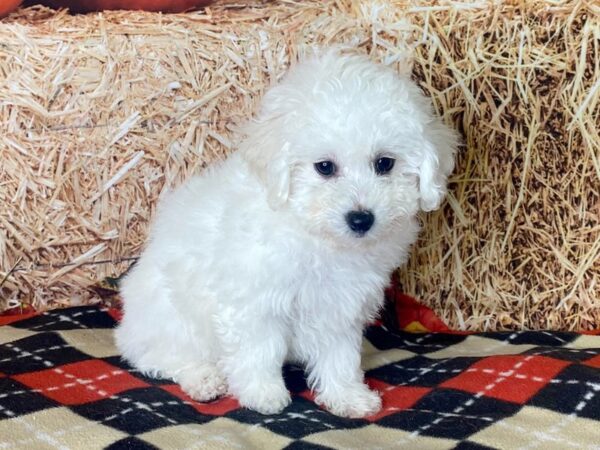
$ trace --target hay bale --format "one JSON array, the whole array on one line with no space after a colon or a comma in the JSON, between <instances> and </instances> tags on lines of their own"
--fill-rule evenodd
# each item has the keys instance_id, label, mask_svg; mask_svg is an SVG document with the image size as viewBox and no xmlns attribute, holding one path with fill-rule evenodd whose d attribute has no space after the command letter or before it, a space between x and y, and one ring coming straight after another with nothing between
<instances>
[{"instance_id":1,"label":"hay bale","mask_svg":"<svg viewBox=\"0 0 600 450\"><path fill-rule=\"evenodd\" d=\"M460 154L451 194L444 211L427 217L422 247L416 249L408 268L401 273L404 290L422 298L456 328L480 330L511 328L587 329L600 328L600 8L592 2L547 2L516 2L498 7L423 7L415 20L423 32L423 45L416 46L415 73L425 91L433 97L439 110L459 121L466 140L466 150Z\"/></svg>"},{"instance_id":2,"label":"hay bale","mask_svg":"<svg viewBox=\"0 0 600 450\"><path fill-rule=\"evenodd\" d=\"M417 6L393 2L325 1L308 0L301 2L222 2L203 11L182 15L113 12L76 17L38 7L21 10L0 24L0 118L6 130L0 138L0 290L5 305L30 303L37 307L52 307L96 300L88 286L99 279L120 274L140 252L155 202L163 190L233 149L231 125L250 115L264 88L283 74L289 63L304 47L316 44L348 43L404 71L412 69L408 56L414 49L414 74L442 114L465 133L467 147L461 154L446 209L427 217L421 243L400 278L406 291L425 300L452 326L465 329L530 328L589 328L600 325L599 135L598 124L600 11L593 4L544 2L518 4L419 2Z\"/></svg>"}]
</instances>

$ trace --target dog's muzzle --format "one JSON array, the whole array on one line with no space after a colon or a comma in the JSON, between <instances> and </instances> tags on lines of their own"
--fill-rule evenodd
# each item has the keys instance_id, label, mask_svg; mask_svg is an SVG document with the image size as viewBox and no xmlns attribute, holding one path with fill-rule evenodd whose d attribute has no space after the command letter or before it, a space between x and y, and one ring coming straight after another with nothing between
<instances>
[{"instance_id":1,"label":"dog's muzzle","mask_svg":"<svg viewBox=\"0 0 600 450\"><path fill-rule=\"evenodd\" d=\"M357 234L361 236L370 230L375 220L375 218L372 212L367 210L358 210L349 212L346 216L346 221L350 229Z\"/></svg>"}]
</instances>

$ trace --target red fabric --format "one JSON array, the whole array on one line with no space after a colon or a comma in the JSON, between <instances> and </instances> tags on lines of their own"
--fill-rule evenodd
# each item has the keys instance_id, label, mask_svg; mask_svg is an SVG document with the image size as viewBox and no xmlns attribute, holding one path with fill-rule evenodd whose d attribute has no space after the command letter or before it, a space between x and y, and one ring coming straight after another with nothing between
<instances>
[{"instance_id":1,"label":"red fabric","mask_svg":"<svg viewBox=\"0 0 600 450\"><path fill-rule=\"evenodd\" d=\"M585 362L586 365L597 368L600 368L600 355L590 359Z\"/></svg>"},{"instance_id":2,"label":"red fabric","mask_svg":"<svg viewBox=\"0 0 600 450\"><path fill-rule=\"evenodd\" d=\"M118 308L111 308L107 310L107 312L115 321L120 322L123 316L123 312L122 309Z\"/></svg>"},{"instance_id":3,"label":"red fabric","mask_svg":"<svg viewBox=\"0 0 600 450\"><path fill-rule=\"evenodd\" d=\"M479 361L458 376L447 381L439 386L446 388L451 388L521 404L525 403L544 387L563 369L571 363L543 356L519 355L509 356L501 355L488 357Z\"/></svg>"},{"instance_id":4,"label":"red fabric","mask_svg":"<svg viewBox=\"0 0 600 450\"><path fill-rule=\"evenodd\" d=\"M413 407L416 403L434 389L429 387L407 386L398 386L388 384L380 380L367 378L367 383L371 388L376 390L381 394L382 402L382 408L378 413L367 418L368 421L375 422L382 418Z\"/></svg>"},{"instance_id":5,"label":"red fabric","mask_svg":"<svg viewBox=\"0 0 600 450\"><path fill-rule=\"evenodd\" d=\"M13 376L14 379L33 389L37 389L47 397L66 405L73 405L82 404L103 399L123 391L138 388L143 388L149 385L139 379L134 377L125 370L118 369L102 360L88 360L64 365L59 368L53 368L42 371L37 371Z\"/></svg>"},{"instance_id":6,"label":"red fabric","mask_svg":"<svg viewBox=\"0 0 600 450\"><path fill-rule=\"evenodd\" d=\"M12 308L7 310L0 313L0 325L7 325L11 323L35 316L39 313L34 310L35 309L28 307L23 308Z\"/></svg>"},{"instance_id":7,"label":"red fabric","mask_svg":"<svg viewBox=\"0 0 600 450\"><path fill-rule=\"evenodd\" d=\"M18 7L22 2L22 0L0 0L0 18L3 17Z\"/></svg>"},{"instance_id":8,"label":"red fabric","mask_svg":"<svg viewBox=\"0 0 600 450\"><path fill-rule=\"evenodd\" d=\"M447 325L436 316L432 309L422 305L414 299L404 294L399 288L396 278L391 285L386 294L394 302L396 316L400 330L412 332L446 332L450 331Z\"/></svg>"},{"instance_id":9,"label":"red fabric","mask_svg":"<svg viewBox=\"0 0 600 450\"><path fill-rule=\"evenodd\" d=\"M240 408L239 402L235 398L227 396L215 401L208 403L201 403L193 400L186 394L183 391L179 385L169 384L160 387L164 390L184 401L188 402L193 408L202 414L214 416L221 416Z\"/></svg>"}]
</instances>

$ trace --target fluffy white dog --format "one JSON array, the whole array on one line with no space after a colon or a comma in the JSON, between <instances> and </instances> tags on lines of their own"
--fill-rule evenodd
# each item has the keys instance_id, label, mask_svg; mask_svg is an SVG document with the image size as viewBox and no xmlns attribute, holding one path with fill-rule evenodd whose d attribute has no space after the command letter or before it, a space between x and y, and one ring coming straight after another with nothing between
<instances>
[{"instance_id":1,"label":"fluffy white dog","mask_svg":"<svg viewBox=\"0 0 600 450\"><path fill-rule=\"evenodd\" d=\"M416 213L436 209L446 193L446 178L452 170L457 138L434 114L430 102L412 81L363 56L328 51L297 64L281 82L266 93L256 118L242 129L239 151L171 193L160 203L146 250L123 284L124 317L116 332L117 343L125 358L138 369L151 375L174 379L191 397L204 402L230 392L242 405L265 414L280 412L291 401L281 373L285 360L306 366L308 381L319 403L338 416L364 417L380 410L380 396L365 385L359 357L363 327L377 315L391 271L406 261L410 245L416 240L419 227Z\"/></svg>"}]
</instances>

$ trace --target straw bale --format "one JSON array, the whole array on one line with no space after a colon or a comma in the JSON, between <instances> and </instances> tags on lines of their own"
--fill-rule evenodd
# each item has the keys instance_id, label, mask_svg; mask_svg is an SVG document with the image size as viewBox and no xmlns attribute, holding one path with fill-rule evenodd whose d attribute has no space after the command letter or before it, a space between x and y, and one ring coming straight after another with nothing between
<instances>
[{"instance_id":1,"label":"straw bale","mask_svg":"<svg viewBox=\"0 0 600 450\"><path fill-rule=\"evenodd\" d=\"M499 6L481 2L470 7L444 6L415 8L425 44L415 47L415 76L425 91L433 97L438 109L458 123L465 136L466 150L459 155L458 168L445 210L426 217L425 231L407 269L400 273L405 290L427 301L446 321L461 329L519 329L526 328L583 329L600 328L600 7L594 2L512 2Z\"/></svg>"},{"instance_id":2,"label":"straw bale","mask_svg":"<svg viewBox=\"0 0 600 450\"><path fill-rule=\"evenodd\" d=\"M39 7L21 9L0 23L0 232L0 292L4 306L27 304L45 308L98 300L90 284L122 273L141 250L157 200L163 191L236 148L231 127L251 114L261 94L308 46L346 43L402 71L411 71L446 120L464 132L465 141L447 203L441 211L424 217L424 231L408 267L398 273L405 291L426 301L452 326L465 329L537 328L591 328L600 325L600 140L598 126L600 9L592 2L414 2L292 0L277 2L255 1L225 1L199 12L175 15L134 12L108 12L76 17Z\"/></svg>"}]
</instances>

